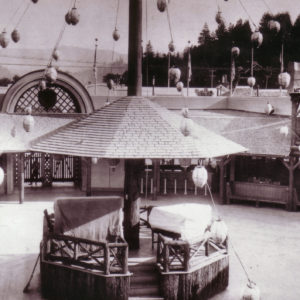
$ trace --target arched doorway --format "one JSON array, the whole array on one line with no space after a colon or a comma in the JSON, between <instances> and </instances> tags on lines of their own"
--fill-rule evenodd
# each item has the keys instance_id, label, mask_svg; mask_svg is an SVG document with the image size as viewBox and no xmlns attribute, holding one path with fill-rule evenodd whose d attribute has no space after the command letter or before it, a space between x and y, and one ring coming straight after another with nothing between
<instances>
[{"instance_id":1,"label":"arched doorway","mask_svg":"<svg viewBox=\"0 0 300 300\"><path fill-rule=\"evenodd\" d=\"M86 114L91 113L94 109L92 100L88 92L80 82L72 76L59 70L57 79L54 84L50 84L48 88L55 96L55 100L51 106L45 107L39 96L40 89L39 85L44 76L44 70L37 70L24 75L10 87L4 97L2 108L2 112L16 114L24 114L26 107L31 106L33 115L59 115L63 117L69 117L78 114ZM73 182L79 184L81 177L81 161L79 157L65 156L61 157L45 153L25 153L24 158L24 181L33 184L41 183L45 186L52 185L53 182ZM18 184L18 155L13 155L13 163L12 167L14 172L15 186Z\"/></svg>"}]
</instances>

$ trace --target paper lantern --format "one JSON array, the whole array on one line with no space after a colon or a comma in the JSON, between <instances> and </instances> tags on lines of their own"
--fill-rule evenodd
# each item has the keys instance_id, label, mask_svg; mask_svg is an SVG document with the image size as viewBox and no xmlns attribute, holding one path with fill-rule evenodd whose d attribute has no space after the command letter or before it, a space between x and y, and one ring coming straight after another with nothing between
<instances>
[{"instance_id":1,"label":"paper lantern","mask_svg":"<svg viewBox=\"0 0 300 300\"><path fill-rule=\"evenodd\" d=\"M24 128L26 132L31 132L34 126L35 120L34 122L34 118L30 115L26 115L23 120L23 128Z\"/></svg>"},{"instance_id":2,"label":"paper lantern","mask_svg":"<svg viewBox=\"0 0 300 300\"><path fill-rule=\"evenodd\" d=\"M215 17L215 21L219 24L223 21L222 14L223 13L219 10L216 15Z\"/></svg>"},{"instance_id":3,"label":"paper lantern","mask_svg":"<svg viewBox=\"0 0 300 300\"><path fill-rule=\"evenodd\" d=\"M265 113L269 115L273 114L274 112L274 107L268 102L265 109Z\"/></svg>"},{"instance_id":4,"label":"paper lantern","mask_svg":"<svg viewBox=\"0 0 300 300\"><path fill-rule=\"evenodd\" d=\"M108 163L110 168L114 171L117 166L120 162L120 160L118 159L108 159Z\"/></svg>"},{"instance_id":5,"label":"paper lantern","mask_svg":"<svg viewBox=\"0 0 300 300\"><path fill-rule=\"evenodd\" d=\"M157 7L160 12L164 12L166 10L167 4L167 0L157 0Z\"/></svg>"},{"instance_id":6,"label":"paper lantern","mask_svg":"<svg viewBox=\"0 0 300 300\"><path fill-rule=\"evenodd\" d=\"M75 6L71 9L70 14L70 22L72 25L76 25L79 22L80 16L78 12L76 7Z\"/></svg>"},{"instance_id":7,"label":"paper lantern","mask_svg":"<svg viewBox=\"0 0 300 300\"><path fill-rule=\"evenodd\" d=\"M57 96L55 91L51 89L47 88L44 90L40 90L38 93L38 100L41 105L42 106L43 106L46 111L47 111L53 107L56 103Z\"/></svg>"},{"instance_id":8,"label":"paper lantern","mask_svg":"<svg viewBox=\"0 0 300 300\"><path fill-rule=\"evenodd\" d=\"M169 70L169 77L170 81L174 81L175 83L179 82L181 76L181 72L179 68L171 67Z\"/></svg>"},{"instance_id":9,"label":"paper lantern","mask_svg":"<svg viewBox=\"0 0 300 300\"><path fill-rule=\"evenodd\" d=\"M180 125L180 129L181 133L185 136L188 136L192 134L193 130L194 123L193 122L191 119L183 117Z\"/></svg>"},{"instance_id":10,"label":"paper lantern","mask_svg":"<svg viewBox=\"0 0 300 300\"><path fill-rule=\"evenodd\" d=\"M257 48L262 44L263 40L263 35L258 31L254 31L256 32L252 33L251 38L252 45Z\"/></svg>"},{"instance_id":11,"label":"paper lantern","mask_svg":"<svg viewBox=\"0 0 300 300\"><path fill-rule=\"evenodd\" d=\"M177 81L176 88L178 92L181 92L184 86L182 82L180 80L178 83Z\"/></svg>"},{"instance_id":12,"label":"paper lantern","mask_svg":"<svg viewBox=\"0 0 300 300\"><path fill-rule=\"evenodd\" d=\"M191 164L191 159L187 158L183 158L179 159L179 162L180 166L186 170Z\"/></svg>"},{"instance_id":13,"label":"paper lantern","mask_svg":"<svg viewBox=\"0 0 300 300\"><path fill-rule=\"evenodd\" d=\"M53 59L57 61L59 58L59 53L57 49L55 49L52 54Z\"/></svg>"},{"instance_id":14,"label":"paper lantern","mask_svg":"<svg viewBox=\"0 0 300 300\"><path fill-rule=\"evenodd\" d=\"M247 84L252 88L255 84L256 83L256 79L253 77L249 77L247 80Z\"/></svg>"},{"instance_id":15,"label":"paper lantern","mask_svg":"<svg viewBox=\"0 0 300 300\"><path fill-rule=\"evenodd\" d=\"M280 134L285 135L283 136L287 137L289 133L289 129L288 126L284 125L286 126L281 126L280 129Z\"/></svg>"},{"instance_id":16,"label":"paper lantern","mask_svg":"<svg viewBox=\"0 0 300 300\"><path fill-rule=\"evenodd\" d=\"M213 158L213 159L210 160L210 166L215 169L217 166L217 160Z\"/></svg>"},{"instance_id":17,"label":"paper lantern","mask_svg":"<svg viewBox=\"0 0 300 300\"><path fill-rule=\"evenodd\" d=\"M32 0L32 1L35 5L38 1L39 0Z\"/></svg>"},{"instance_id":18,"label":"paper lantern","mask_svg":"<svg viewBox=\"0 0 300 300\"><path fill-rule=\"evenodd\" d=\"M181 113L184 118L189 118L189 109L187 107L183 107L185 108L182 108Z\"/></svg>"},{"instance_id":19,"label":"paper lantern","mask_svg":"<svg viewBox=\"0 0 300 300\"><path fill-rule=\"evenodd\" d=\"M0 167L0 185L2 185L4 181L5 176L4 169L3 171L2 167Z\"/></svg>"},{"instance_id":20,"label":"paper lantern","mask_svg":"<svg viewBox=\"0 0 300 300\"><path fill-rule=\"evenodd\" d=\"M16 29L14 29L11 34L11 39L12 37L13 42L17 43L20 39L20 34L18 30Z\"/></svg>"},{"instance_id":21,"label":"paper lantern","mask_svg":"<svg viewBox=\"0 0 300 300\"><path fill-rule=\"evenodd\" d=\"M243 289L241 297L241 300L260 300L260 291L256 284L252 282L248 282L245 288Z\"/></svg>"},{"instance_id":22,"label":"paper lantern","mask_svg":"<svg viewBox=\"0 0 300 300\"><path fill-rule=\"evenodd\" d=\"M202 166L196 166L193 171L192 174L192 178L195 185L196 186L202 188L203 188L206 183L207 183L208 175L207 170Z\"/></svg>"},{"instance_id":23,"label":"paper lantern","mask_svg":"<svg viewBox=\"0 0 300 300\"><path fill-rule=\"evenodd\" d=\"M114 40L117 41L119 40L120 36L120 35L117 29L116 28L113 32L113 36L112 34Z\"/></svg>"},{"instance_id":24,"label":"paper lantern","mask_svg":"<svg viewBox=\"0 0 300 300\"><path fill-rule=\"evenodd\" d=\"M115 84L113 80L114 79L109 79L107 82L107 86L110 90L113 89L113 88Z\"/></svg>"},{"instance_id":25,"label":"paper lantern","mask_svg":"<svg viewBox=\"0 0 300 300\"><path fill-rule=\"evenodd\" d=\"M286 72L285 72L278 74L278 81L279 85L283 88L287 88L289 86L291 77L290 78L290 74Z\"/></svg>"},{"instance_id":26,"label":"paper lantern","mask_svg":"<svg viewBox=\"0 0 300 300\"><path fill-rule=\"evenodd\" d=\"M39 83L39 89L41 90L45 90L47 87L46 81L45 80L41 80Z\"/></svg>"},{"instance_id":27,"label":"paper lantern","mask_svg":"<svg viewBox=\"0 0 300 300\"><path fill-rule=\"evenodd\" d=\"M8 46L9 42L9 38L6 31L4 29L3 31L0 35L0 43L1 47L6 48Z\"/></svg>"},{"instance_id":28,"label":"paper lantern","mask_svg":"<svg viewBox=\"0 0 300 300\"><path fill-rule=\"evenodd\" d=\"M235 57L239 56L240 52L240 49L237 47L233 47L231 50L232 55Z\"/></svg>"},{"instance_id":29,"label":"paper lantern","mask_svg":"<svg viewBox=\"0 0 300 300\"><path fill-rule=\"evenodd\" d=\"M173 41L172 41L168 44L168 48L170 52L174 52L175 51L175 47Z\"/></svg>"},{"instance_id":30,"label":"paper lantern","mask_svg":"<svg viewBox=\"0 0 300 300\"><path fill-rule=\"evenodd\" d=\"M91 160L92 164L96 165L98 162L98 158L96 157L92 157Z\"/></svg>"},{"instance_id":31,"label":"paper lantern","mask_svg":"<svg viewBox=\"0 0 300 300\"><path fill-rule=\"evenodd\" d=\"M281 26L279 22L278 21L270 20L268 23L268 28L273 31L276 31L277 34L280 30Z\"/></svg>"},{"instance_id":32,"label":"paper lantern","mask_svg":"<svg viewBox=\"0 0 300 300\"><path fill-rule=\"evenodd\" d=\"M57 72L55 68L53 67L49 67L46 69L45 76L45 77L49 82L54 83L57 79Z\"/></svg>"},{"instance_id":33,"label":"paper lantern","mask_svg":"<svg viewBox=\"0 0 300 300\"><path fill-rule=\"evenodd\" d=\"M32 113L32 107L31 106L27 106L24 111L26 111L24 112L28 115L31 115Z\"/></svg>"},{"instance_id":34,"label":"paper lantern","mask_svg":"<svg viewBox=\"0 0 300 300\"><path fill-rule=\"evenodd\" d=\"M70 12L71 11L67 12L65 16L65 20L68 25L71 25L71 16Z\"/></svg>"},{"instance_id":35,"label":"paper lantern","mask_svg":"<svg viewBox=\"0 0 300 300\"><path fill-rule=\"evenodd\" d=\"M219 218L213 222L210 229L210 236L213 241L217 244L223 244L226 239L228 235L228 229L224 221L223 221Z\"/></svg>"}]
</instances>

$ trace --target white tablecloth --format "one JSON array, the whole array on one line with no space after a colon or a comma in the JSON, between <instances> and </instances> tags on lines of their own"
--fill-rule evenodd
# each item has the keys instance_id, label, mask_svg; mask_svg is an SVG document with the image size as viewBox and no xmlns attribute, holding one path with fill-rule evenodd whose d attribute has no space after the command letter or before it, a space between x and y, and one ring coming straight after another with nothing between
<instances>
[{"instance_id":1,"label":"white tablecloth","mask_svg":"<svg viewBox=\"0 0 300 300\"><path fill-rule=\"evenodd\" d=\"M173 205L165 206L154 207L151 212L149 218L149 222L152 228L165 230L181 234L181 239L191 243L191 244L202 240L206 229L212 222L212 210L210 205L199 204L195 203L185 203L183 204L177 204Z\"/></svg>"}]
</instances>

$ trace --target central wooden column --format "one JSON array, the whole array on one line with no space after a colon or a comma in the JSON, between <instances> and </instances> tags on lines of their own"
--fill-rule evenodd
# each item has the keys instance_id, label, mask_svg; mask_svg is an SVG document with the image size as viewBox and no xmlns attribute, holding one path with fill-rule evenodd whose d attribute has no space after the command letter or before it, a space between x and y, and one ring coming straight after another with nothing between
<instances>
[{"instance_id":1,"label":"central wooden column","mask_svg":"<svg viewBox=\"0 0 300 300\"><path fill-rule=\"evenodd\" d=\"M144 159L126 159L125 162L125 173L124 196L124 235L130 249L139 249L139 231L140 211L139 213L140 205L140 192L139 179L142 172L144 168Z\"/></svg>"},{"instance_id":2,"label":"central wooden column","mask_svg":"<svg viewBox=\"0 0 300 300\"><path fill-rule=\"evenodd\" d=\"M129 36L128 59L128 96L141 96L142 86L142 0L130 0L129 9Z\"/></svg>"}]
</instances>

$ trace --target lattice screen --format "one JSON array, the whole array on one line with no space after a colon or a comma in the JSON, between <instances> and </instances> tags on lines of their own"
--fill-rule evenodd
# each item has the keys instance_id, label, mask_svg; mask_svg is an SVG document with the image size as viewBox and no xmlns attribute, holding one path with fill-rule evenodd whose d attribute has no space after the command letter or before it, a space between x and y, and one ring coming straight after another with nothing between
<instances>
[{"instance_id":1,"label":"lattice screen","mask_svg":"<svg viewBox=\"0 0 300 300\"><path fill-rule=\"evenodd\" d=\"M15 108L15 112L20 113L24 113L26 107L31 106L34 113L81 113L80 108L78 102L75 97L75 96L61 86L52 86L52 88L55 92L57 96L57 100L55 105L47 111L44 108L38 101L38 95L39 89L37 85L30 88L24 92L17 102Z\"/></svg>"}]
</instances>

